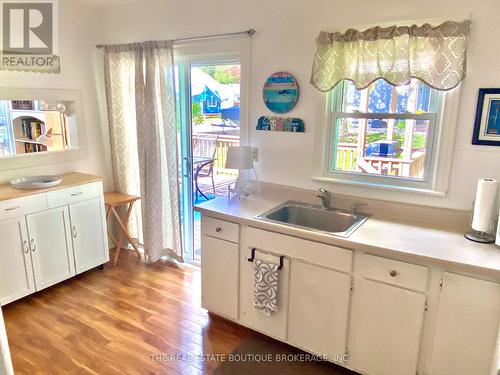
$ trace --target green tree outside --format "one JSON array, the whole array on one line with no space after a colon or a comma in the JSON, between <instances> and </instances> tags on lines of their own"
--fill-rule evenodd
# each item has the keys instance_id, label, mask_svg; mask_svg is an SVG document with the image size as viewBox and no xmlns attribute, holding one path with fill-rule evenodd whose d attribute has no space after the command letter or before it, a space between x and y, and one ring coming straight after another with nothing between
<instances>
[{"instance_id":1,"label":"green tree outside","mask_svg":"<svg viewBox=\"0 0 500 375\"><path fill-rule=\"evenodd\" d=\"M203 124L204 120L204 117L201 112L201 108L199 103L197 102L192 102L192 120L194 124L198 125Z\"/></svg>"},{"instance_id":2,"label":"green tree outside","mask_svg":"<svg viewBox=\"0 0 500 375\"><path fill-rule=\"evenodd\" d=\"M235 84L240 83L240 78L241 70L239 65L218 65L216 66L209 66L201 67L200 69L209 75L213 78L218 82L222 84Z\"/></svg>"}]
</instances>

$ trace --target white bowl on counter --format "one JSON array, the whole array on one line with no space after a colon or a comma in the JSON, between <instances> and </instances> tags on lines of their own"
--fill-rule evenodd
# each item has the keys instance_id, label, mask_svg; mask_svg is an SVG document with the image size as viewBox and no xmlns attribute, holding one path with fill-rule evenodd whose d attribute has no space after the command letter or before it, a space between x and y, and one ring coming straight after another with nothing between
<instances>
[{"instance_id":1,"label":"white bowl on counter","mask_svg":"<svg viewBox=\"0 0 500 375\"><path fill-rule=\"evenodd\" d=\"M41 175L39 176L30 176L18 178L10 181L11 186L15 189L26 190L37 189L41 189L53 187L58 185L62 182L62 178L60 176L50 175Z\"/></svg>"}]
</instances>

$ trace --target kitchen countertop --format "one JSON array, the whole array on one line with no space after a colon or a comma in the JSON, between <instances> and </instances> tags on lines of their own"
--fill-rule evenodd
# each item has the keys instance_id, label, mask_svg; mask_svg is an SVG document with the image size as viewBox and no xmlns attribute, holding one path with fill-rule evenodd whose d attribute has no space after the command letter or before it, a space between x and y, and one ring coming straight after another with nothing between
<instances>
[{"instance_id":1,"label":"kitchen countertop","mask_svg":"<svg viewBox=\"0 0 500 375\"><path fill-rule=\"evenodd\" d=\"M10 184L6 184L0 185L0 201L23 197L44 192L61 189L84 184L95 182L104 180L103 178L98 176L76 172L67 173L59 176L62 177L62 182L58 185L53 187L41 189L20 190L12 188Z\"/></svg>"},{"instance_id":2,"label":"kitchen countertop","mask_svg":"<svg viewBox=\"0 0 500 375\"><path fill-rule=\"evenodd\" d=\"M288 200L263 194L259 196L252 196L242 199L221 197L202 203L193 209L209 216L235 222L253 227L329 244L349 249L364 251L368 253L390 257L422 264L439 266L451 271L477 274L500 281L500 248L492 244L480 244L464 239L463 228L443 227L440 223L433 224L428 221L424 224L386 218L376 213L348 237L344 238L260 220L256 216L261 214ZM371 213L368 205L366 212Z\"/></svg>"}]
</instances>

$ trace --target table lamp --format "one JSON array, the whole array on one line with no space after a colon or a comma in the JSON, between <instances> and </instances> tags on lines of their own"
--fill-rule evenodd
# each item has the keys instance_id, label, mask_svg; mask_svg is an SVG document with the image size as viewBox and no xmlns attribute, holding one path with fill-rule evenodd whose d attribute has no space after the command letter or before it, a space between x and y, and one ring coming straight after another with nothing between
<instances>
[{"instance_id":1,"label":"table lamp","mask_svg":"<svg viewBox=\"0 0 500 375\"><path fill-rule=\"evenodd\" d=\"M225 169L237 169L239 172L247 170L253 170L257 178L253 162L253 152L251 146L234 146L228 148L225 165ZM229 189L228 194L232 191L237 193L241 197L245 197L249 195L250 191L246 190L241 184L240 179L240 175L236 181L235 190Z\"/></svg>"}]
</instances>

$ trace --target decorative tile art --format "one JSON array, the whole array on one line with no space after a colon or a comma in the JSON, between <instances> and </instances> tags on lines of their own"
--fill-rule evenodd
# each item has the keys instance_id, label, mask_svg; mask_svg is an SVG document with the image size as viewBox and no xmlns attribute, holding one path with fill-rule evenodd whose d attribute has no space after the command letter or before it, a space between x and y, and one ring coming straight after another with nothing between
<instances>
[{"instance_id":1,"label":"decorative tile art","mask_svg":"<svg viewBox=\"0 0 500 375\"><path fill-rule=\"evenodd\" d=\"M303 120L296 118L287 117L269 116L261 116L258 120L256 130L268 131L291 132L305 132L305 126Z\"/></svg>"}]
</instances>

